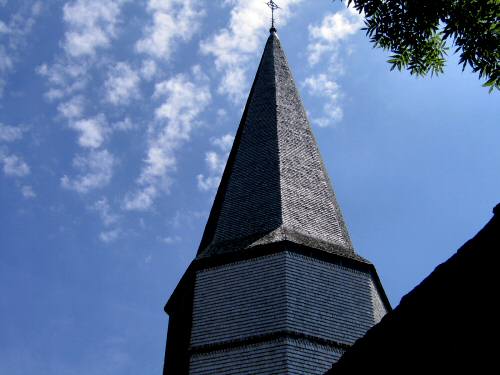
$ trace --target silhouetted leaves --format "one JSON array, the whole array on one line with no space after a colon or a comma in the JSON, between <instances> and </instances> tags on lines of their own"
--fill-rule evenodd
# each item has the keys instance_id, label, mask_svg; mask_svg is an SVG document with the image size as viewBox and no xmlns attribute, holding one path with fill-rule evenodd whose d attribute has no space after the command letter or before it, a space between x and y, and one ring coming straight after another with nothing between
<instances>
[{"instance_id":1,"label":"silhouetted leaves","mask_svg":"<svg viewBox=\"0 0 500 375\"><path fill-rule=\"evenodd\" d=\"M459 53L459 62L464 70L467 65L482 79L486 80L483 86L493 89L500 89L500 0L346 0L349 5L353 4L355 9L365 16L365 32L375 46L393 52L388 61L391 65L391 69L406 70L415 75L438 74L442 73L446 62L447 42L451 43L455 53Z\"/></svg>"}]
</instances>

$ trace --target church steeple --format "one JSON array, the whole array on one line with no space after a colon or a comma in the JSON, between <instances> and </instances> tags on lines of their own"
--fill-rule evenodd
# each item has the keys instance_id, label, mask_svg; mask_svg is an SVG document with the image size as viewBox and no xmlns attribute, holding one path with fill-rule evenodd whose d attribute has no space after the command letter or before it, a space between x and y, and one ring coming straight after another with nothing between
<instances>
[{"instance_id":1,"label":"church steeple","mask_svg":"<svg viewBox=\"0 0 500 375\"><path fill-rule=\"evenodd\" d=\"M261 59L232 148L198 252L198 258L248 248L253 246L287 240L350 257L356 257L349 236L298 92L277 34L272 28Z\"/></svg>"},{"instance_id":2,"label":"church steeple","mask_svg":"<svg viewBox=\"0 0 500 375\"><path fill-rule=\"evenodd\" d=\"M355 254L297 89L275 30L271 29L264 51L205 230L198 253L165 306L169 319L164 375L238 374L322 374L360 337L391 309L373 265Z\"/></svg>"}]
</instances>

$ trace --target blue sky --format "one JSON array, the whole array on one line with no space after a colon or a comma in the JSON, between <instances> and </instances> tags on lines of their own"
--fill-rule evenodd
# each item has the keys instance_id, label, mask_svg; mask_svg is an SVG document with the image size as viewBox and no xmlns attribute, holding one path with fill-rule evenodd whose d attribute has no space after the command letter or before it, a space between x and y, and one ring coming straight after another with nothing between
<instances>
[{"instance_id":1,"label":"blue sky","mask_svg":"<svg viewBox=\"0 0 500 375\"><path fill-rule=\"evenodd\" d=\"M269 13L263 1L127 0L16 1L0 0L0 333L0 374L152 374L161 372L168 319L161 309L197 250L213 197L269 29ZM490 217L492 207L500 201L500 110L498 93L488 94L474 74L460 69L453 54L443 76L418 80L405 73L389 72L386 52L374 49L360 30L361 19L338 2L282 0L278 21L279 35L304 101L357 252L375 263L392 305L481 228Z\"/></svg>"}]
</instances>

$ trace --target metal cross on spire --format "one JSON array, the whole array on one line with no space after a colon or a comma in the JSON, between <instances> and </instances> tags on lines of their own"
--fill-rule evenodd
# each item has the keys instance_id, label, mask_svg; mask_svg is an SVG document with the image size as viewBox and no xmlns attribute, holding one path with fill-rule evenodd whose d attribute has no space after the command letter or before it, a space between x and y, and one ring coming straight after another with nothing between
<instances>
[{"instance_id":1,"label":"metal cross on spire","mask_svg":"<svg viewBox=\"0 0 500 375\"><path fill-rule=\"evenodd\" d=\"M270 31L276 31L275 27L274 26L274 20L275 22L274 14L275 10L280 9L280 7L272 0L271 0L266 3L269 8L271 9L272 15L272 23Z\"/></svg>"}]
</instances>

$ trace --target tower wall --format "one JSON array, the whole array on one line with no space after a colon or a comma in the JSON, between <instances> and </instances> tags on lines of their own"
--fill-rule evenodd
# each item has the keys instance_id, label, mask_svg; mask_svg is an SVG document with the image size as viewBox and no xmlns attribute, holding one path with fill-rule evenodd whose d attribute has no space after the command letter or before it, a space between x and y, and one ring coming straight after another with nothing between
<instances>
[{"instance_id":1,"label":"tower wall","mask_svg":"<svg viewBox=\"0 0 500 375\"><path fill-rule=\"evenodd\" d=\"M329 369L332 363L387 312L370 272L357 269L289 251L203 269L197 271L194 290L190 347L192 354L190 362L190 374L207 373L229 374L254 373L293 373L293 368L303 372L306 361L321 373Z\"/></svg>"}]
</instances>

